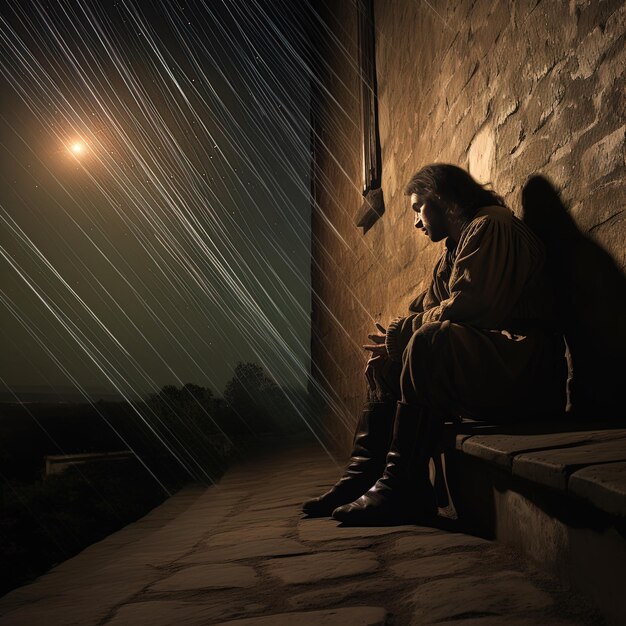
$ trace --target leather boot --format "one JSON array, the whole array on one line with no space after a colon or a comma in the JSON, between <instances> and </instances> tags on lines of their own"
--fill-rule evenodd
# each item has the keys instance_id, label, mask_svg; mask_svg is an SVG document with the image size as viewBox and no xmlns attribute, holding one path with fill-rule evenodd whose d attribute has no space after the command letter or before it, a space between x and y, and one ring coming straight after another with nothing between
<instances>
[{"instance_id":1,"label":"leather boot","mask_svg":"<svg viewBox=\"0 0 626 626\"><path fill-rule=\"evenodd\" d=\"M393 429L395 402L370 402L366 403L359 420L353 442L353 448L348 465L341 479L328 491L319 497L306 501L301 509L310 517L329 517L337 506L351 502L367 491L375 482L384 468L386 456L389 448Z\"/></svg>"},{"instance_id":2,"label":"leather boot","mask_svg":"<svg viewBox=\"0 0 626 626\"><path fill-rule=\"evenodd\" d=\"M332 513L334 518L348 525L389 525L432 521L437 513L435 494L429 479L428 463L433 449L441 433L442 425L440 420L429 419L427 409L398 402L395 419L393 437L384 472L372 488L353 502L339 507Z\"/></svg>"}]
</instances>

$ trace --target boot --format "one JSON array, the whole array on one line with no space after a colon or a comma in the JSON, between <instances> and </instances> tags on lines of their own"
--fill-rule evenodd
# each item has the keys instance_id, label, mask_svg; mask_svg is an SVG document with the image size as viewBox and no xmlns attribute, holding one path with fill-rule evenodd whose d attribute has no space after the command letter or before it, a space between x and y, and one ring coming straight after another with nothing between
<instances>
[{"instance_id":1,"label":"boot","mask_svg":"<svg viewBox=\"0 0 626 626\"><path fill-rule=\"evenodd\" d=\"M305 502L301 510L310 517L329 517L338 506L351 502L367 491L375 482L384 468L386 456L389 448L393 426L395 402L367 402L358 423L353 442L353 448L348 465L342 478L328 491L321 496Z\"/></svg>"},{"instance_id":2,"label":"boot","mask_svg":"<svg viewBox=\"0 0 626 626\"><path fill-rule=\"evenodd\" d=\"M332 513L334 518L348 525L389 525L432 521L437 513L435 494L429 479L428 465L431 453L441 433L442 425L439 420L430 419L426 409L398 402L395 419L393 437L384 472L372 488L354 502L339 507Z\"/></svg>"}]
</instances>

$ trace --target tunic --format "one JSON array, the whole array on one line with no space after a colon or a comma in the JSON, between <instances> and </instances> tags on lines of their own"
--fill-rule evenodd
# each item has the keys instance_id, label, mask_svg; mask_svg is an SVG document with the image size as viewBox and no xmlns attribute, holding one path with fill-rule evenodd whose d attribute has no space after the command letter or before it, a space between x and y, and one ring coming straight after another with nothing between
<instances>
[{"instance_id":1,"label":"tunic","mask_svg":"<svg viewBox=\"0 0 626 626\"><path fill-rule=\"evenodd\" d=\"M403 362L401 384L406 400L427 405L444 412L461 414L476 418L503 419L551 415L564 410L567 369L564 354L564 340L554 320L552 293L544 272L545 250L537 236L506 207L482 207L463 230L457 245L448 239L444 251L435 266L430 286L410 304L410 315L392 320L387 330L386 345L390 360Z\"/></svg>"}]
</instances>

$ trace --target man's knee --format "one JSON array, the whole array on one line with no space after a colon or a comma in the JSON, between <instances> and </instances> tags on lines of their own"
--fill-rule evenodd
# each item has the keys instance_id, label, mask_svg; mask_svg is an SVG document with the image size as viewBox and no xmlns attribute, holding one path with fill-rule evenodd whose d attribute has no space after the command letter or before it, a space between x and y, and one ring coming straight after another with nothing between
<instances>
[{"instance_id":1,"label":"man's knee","mask_svg":"<svg viewBox=\"0 0 626 626\"><path fill-rule=\"evenodd\" d=\"M404 352L404 360L410 359L411 360L417 356L422 358L426 358L433 353L440 353L443 344L447 343L450 327L450 322L446 320L442 322L431 322L423 325L415 331L410 339Z\"/></svg>"}]
</instances>

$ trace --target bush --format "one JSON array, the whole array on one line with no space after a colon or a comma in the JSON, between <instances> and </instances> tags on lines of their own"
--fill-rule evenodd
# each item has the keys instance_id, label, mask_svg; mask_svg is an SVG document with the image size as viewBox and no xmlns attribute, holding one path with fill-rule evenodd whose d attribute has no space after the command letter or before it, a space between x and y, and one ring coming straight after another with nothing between
<instances>
[{"instance_id":1,"label":"bush","mask_svg":"<svg viewBox=\"0 0 626 626\"><path fill-rule=\"evenodd\" d=\"M51 476L43 482L27 485L12 481L3 483L2 512L0 516L0 561L4 565L0 570L0 594L43 573L51 566L72 556L87 546L139 518L168 497L168 493L136 459L114 462L99 462L70 468L60 475ZM188 479L181 472L176 480L171 479L167 486L170 491L178 489Z\"/></svg>"}]
</instances>

